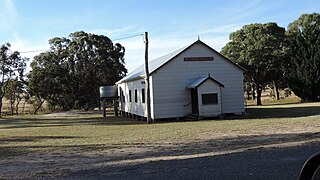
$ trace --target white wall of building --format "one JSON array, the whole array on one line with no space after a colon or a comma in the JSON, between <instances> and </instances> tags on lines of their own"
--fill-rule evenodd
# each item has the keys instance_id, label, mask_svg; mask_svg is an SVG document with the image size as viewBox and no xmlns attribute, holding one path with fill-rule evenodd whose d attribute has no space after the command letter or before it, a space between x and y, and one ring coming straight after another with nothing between
<instances>
[{"instance_id":1,"label":"white wall of building","mask_svg":"<svg viewBox=\"0 0 320 180\"><path fill-rule=\"evenodd\" d=\"M150 78L151 110L151 117L155 119L177 117L182 117L192 112L191 99L191 92L185 87L199 77L206 77L209 75L224 85L224 87L219 95L219 102L222 98L222 113L240 113L244 112L243 78L243 71L238 67L211 49L201 43L196 43L192 46L191 46L185 51L151 74ZM120 110L141 116L146 117L146 107L145 103L142 103L141 93L141 89L145 88L145 84L141 83L145 79L131 81L118 84L118 92L120 96L120 88L122 89L125 95L125 103L120 102ZM184 61L184 57L214 57L214 61ZM138 89L138 103L134 102L134 90ZM201 92L206 92L207 85L200 87ZM132 93L132 102L129 102L129 89ZM208 109L206 107L202 107L201 111L207 113ZM198 95L198 99L201 99L201 95ZM203 102L198 102L200 106Z\"/></svg>"},{"instance_id":2,"label":"white wall of building","mask_svg":"<svg viewBox=\"0 0 320 180\"><path fill-rule=\"evenodd\" d=\"M223 113L239 113L244 112L243 78L243 71L235 65L233 64L217 53L208 48L202 44L195 44L162 67L152 74L153 81L154 105L155 110L154 114L155 118L181 117L191 113L191 105L184 107L187 104L191 102L191 92L185 88L192 81L200 77L207 77L209 72L212 77L222 83L225 87L222 94L222 101ZM214 57L214 61L184 61L184 57Z\"/></svg>"},{"instance_id":3,"label":"white wall of building","mask_svg":"<svg viewBox=\"0 0 320 180\"><path fill-rule=\"evenodd\" d=\"M221 93L220 91L221 89L220 85L219 85L211 80L208 80L198 87L198 96L199 114L201 116L211 116L218 115L222 113L221 104ZM213 93L217 93L218 98L218 102L217 104L203 105L202 98L202 94L210 94Z\"/></svg>"},{"instance_id":4,"label":"white wall of building","mask_svg":"<svg viewBox=\"0 0 320 180\"><path fill-rule=\"evenodd\" d=\"M131 113L137 115L142 116L146 116L146 104L142 102L142 89L145 89L145 93L146 92L146 88L145 86L144 79L140 79L138 80L132 81L124 83L118 84L118 94L120 98L119 102L119 106L120 106L119 110ZM120 94L121 90L122 90L124 94L125 101L124 103L122 97L120 97L121 93ZM135 102L135 90L137 90L137 102ZM129 96L129 90L131 90L131 101L130 103Z\"/></svg>"}]
</instances>

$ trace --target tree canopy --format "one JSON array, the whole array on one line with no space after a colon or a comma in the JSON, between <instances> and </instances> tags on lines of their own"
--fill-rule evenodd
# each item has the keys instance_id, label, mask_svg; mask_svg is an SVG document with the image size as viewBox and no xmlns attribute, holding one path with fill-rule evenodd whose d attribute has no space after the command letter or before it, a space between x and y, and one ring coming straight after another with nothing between
<instances>
[{"instance_id":1,"label":"tree canopy","mask_svg":"<svg viewBox=\"0 0 320 180\"><path fill-rule=\"evenodd\" d=\"M244 26L243 28L231 34L230 35L230 42L225 45L222 49L221 53L228 58L244 67L247 71L245 76L247 80L253 82L257 89L257 105L261 105L261 95L262 89L266 84L272 80L276 79L279 76L274 76L275 73L281 74L281 62L285 55L284 49L285 47L285 29L279 26L275 23L267 23L265 24L252 24Z\"/></svg>"},{"instance_id":2,"label":"tree canopy","mask_svg":"<svg viewBox=\"0 0 320 180\"><path fill-rule=\"evenodd\" d=\"M0 46L0 114L1 116L2 104L2 100L6 93L7 87L13 78L21 80L24 74L26 66L26 62L29 59L21 57L19 52L17 51L12 52L10 49L11 48L11 44L10 43L6 43Z\"/></svg>"},{"instance_id":3,"label":"tree canopy","mask_svg":"<svg viewBox=\"0 0 320 180\"><path fill-rule=\"evenodd\" d=\"M66 110L73 108L83 108L87 109L97 106L99 99L99 86L104 85L112 85L127 73L124 63L124 57L125 49L120 43L113 44L111 40L107 37L102 35L97 35L80 31L71 33L68 38L62 37L57 37L49 40L50 47L50 51L42 53L34 57L34 61L31 64L32 70L29 76L30 80L29 84L30 92L34 95L40 98L47 100L51 107L57 107Z\"/></svg>"},{"instance_id":4,"label":"tree canopy","mask_svg":"<svg viewBox=\"0 0 320 180\"><path fill-rule=\"evenodd\" d=\"M305 101L320 101L320 14L316 13L311 14L303 14L296 20L290 24L289 24L287 32L289 42L288 58L285 64L285 75L289 86L295 94Z\"/></svg>"}]
</instances>

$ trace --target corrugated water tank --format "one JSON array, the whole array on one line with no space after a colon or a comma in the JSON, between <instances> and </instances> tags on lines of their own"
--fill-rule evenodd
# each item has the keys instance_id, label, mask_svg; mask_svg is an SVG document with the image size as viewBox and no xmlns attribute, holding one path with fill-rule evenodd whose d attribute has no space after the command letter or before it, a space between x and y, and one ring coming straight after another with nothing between
<instances>
[{"instance_id":1,"label":"corrugated water tank","mask_svg":"<svg viewBox=\"0 0 320 180\"><path fill-rule=\"evenodd\" d=\"M117 95L117 88L114 84L114 86L100 86L100 90L99 88L100 94L100 98L107 98L116 97Z\"/></svg>"}]
</instances>

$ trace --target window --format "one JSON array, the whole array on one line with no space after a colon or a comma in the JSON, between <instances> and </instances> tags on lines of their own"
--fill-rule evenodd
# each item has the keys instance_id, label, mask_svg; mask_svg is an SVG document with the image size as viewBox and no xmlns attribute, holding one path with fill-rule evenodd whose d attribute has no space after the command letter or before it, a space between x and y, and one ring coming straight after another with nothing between
<instances>
[{"instance_id":1,"label":"window","mask_svg":"<svg viewBox=\"0 0 320 180\"><path fill-rule=\"evenodd\" d=\"M208 94L202 94L202 104L205 105L209 105L218 104L218 94L216 93L212 93Z\"/></svg>"},{"instance_id":2,"label":"window","mask_svg":"<svg viewBox=\"0 0 320 180\"><path fill-rule=\"evenodd\" d=\"M132 97L131 90L129 90L129 102L132 102Z\"/></svg>"},{"instance_id":3,"label":"window","mask_svg":"<svg viewBox=\"0 0 320 180\"><path fill-rule=\"evenodd\" d=\"M122 97L122 102L125 102L125 97L123 91L121 89L120 94L121 99Z\"/></svg>"},{"instance_id":4,"label":"window","mask_svg":"<svg viewBox=\"0 0 320 180\"><path fill-rule=\"evenodd\" d=\"M136 103L138 98L137 95L137 89L135 89L135 101Z\"/></svg>"},{"instance_id":5,"label":"window","mask_svg":"<svg viewBox=\"0 0 320 180\"><path fill-rule=\"evenodd\" d=\"M143 87L142 92L142 103L145 103L145 89Z\"/></svg>"}]
</instances>

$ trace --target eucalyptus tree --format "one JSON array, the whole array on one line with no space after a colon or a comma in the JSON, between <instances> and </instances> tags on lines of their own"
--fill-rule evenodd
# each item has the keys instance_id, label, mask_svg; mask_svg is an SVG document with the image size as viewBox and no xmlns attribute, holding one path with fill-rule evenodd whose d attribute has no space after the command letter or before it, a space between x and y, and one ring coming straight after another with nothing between
<instances>
[{"instance_id":1,"label":"eucalyptus tree","mask_svg":"<svg viewBox=\"0 0 320 180\"><path fill-rule=\"evenodd\" d=\"M289 41L288 60L285 64L285 75L287 79L288 84L291 90L298 96L302 99L306 101L320 101L320 13L314 13L312 14L305 14L301 15L298 19L291 23L288 27L287 33Z\"/></svg>"},{"instance_id":2,"label":"eucalyptus tree","mask_svg":"<svg viewBox=\"0 0 320 180\"><path fill-rule=\"evenodd\" d=\"M70 34L68 38L62 37L53 38L49 40L50 47L50 51L42 53L35 57L31 65L32 69L30 76L29 88L33 94L41 99L47 100L52 106L60 106L63 110L67 110L71 108L82 108L86 109L96 107L99 100L99 85L111 85L123 77L127 71L124 65L124 58L125 48L119 43L114 44L108 37L79 31Z\"/></svg>"},{"instance_id":3,"label":"eucalyptus tree","mask_svg":"<svg viewBox=\"0 0 320 180\"><path fill-rule=\"evenodd\" d=\"M255 86L257 90L257 105L261 105L261 95L263 87L269 82L273 80L277 80L279 76L275 76L275 72L281 74L281 65L283 60L285 56L285 38L285 29L279 26L275 23L268 23L264 24L254 24L246 25L241 29L235 32L231 33L229 38L232 40L223 47L221 53L228 58L244 67L247 71L245 75L248 80L252 82Z\"/></svg>"},{"instance_id":4,"label":"eucalyptus tree","mask_svg":"<svg viewBox=\"0 0 320 180\"><path fill-rule=\"evenodd\" d=\"M68 51L70 52L70 57L69 61L70 65L70 69L72 73L75 80L74 83L74 93L77 97L77 105L86 108L92 107L96 106L99 99L99 91L98 87L101 85L112 85L126 74L127 71L124 65L124 56L125 50L122 45L117 43L113 44L111 40L108 37L100 35L89 34L81 31L81 32L70 33L70 42Z\"/></svg>"},{"instance_id":5,"label":"eucalyptus tree","mask_svg":"<svg viewBox=\"0 0 320 180\"><path fill-rule=\"evenodd\" d=\"M29 80L28 87L30 95L35 97L38 103L38 107L35 108L34 113L36 113L40 107L41 107L45 100L53 107L59 106L57 108L64 110L68 110L72 107L73 103L72 89L71 85L73 80L70 74L68 69L66 60L67 58L67 54L51 51L53 52L48 52L42 53L37 56L35 56L33 61L31 64L32 69L29 74Z\"/></svg>"},{"instance_id":6,"label":"eucalyptus tree","mask_svg":"<svg viewBox=\"0 0 320 180\"><path fill-rule=\"evenodd\" d=\"M11 48L11 44L10 43L6 43L0 46L0 116L2 113L2 108L3 102L2 102L4 95L5 97L7 87L9 83L12 78L15 78L24 73L26 66L26 61L29 59L21 57L19 52L17 51L12 52L10 49Z\"/></svg>"}]
</instances>

